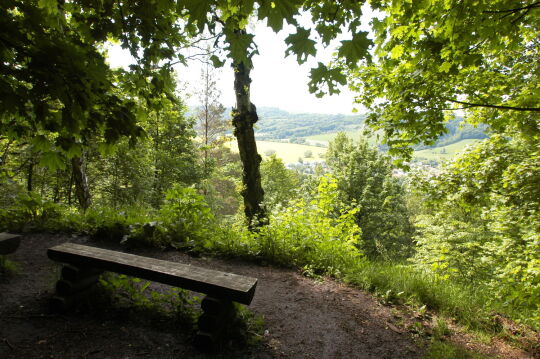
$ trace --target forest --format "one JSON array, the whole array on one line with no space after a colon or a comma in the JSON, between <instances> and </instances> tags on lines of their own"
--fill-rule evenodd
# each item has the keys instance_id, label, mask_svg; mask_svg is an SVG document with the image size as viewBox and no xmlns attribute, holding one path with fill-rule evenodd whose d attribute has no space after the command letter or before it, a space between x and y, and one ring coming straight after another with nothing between
<instances>
[{"instance_id":1,"label":"forest","mask_svg":"<svg viewBox=\"0 0 540 359\"><path fill-rule=\"evenodd\" d=\"M534 0L447 1L211 0L93 1L89 0L8 0L0 2L0 231L24 235L17 254L0 257L0 357L82 356L107 354L90 346L80 353L68 351L72 343L48 333L37 347L14 334L18 317L35 318L52 283L53 263L46 262L46 249L63 241L83 241L129 253L152 254L226 268L243 263L260 277L287 275L297 283L286 295L313 288L305 297L291 299L295 316L315 312L324 327L325 312L354 302L348 290L358 293L371 311L361 323L381 321L381 337L345 337L356 331L334 332L335 342L308 344L318 336L297 326L279 338L274 299L237 309L243 323L242 339L219 350L223 357L308 357L339 357L338 343L346 340L348 350L365 351L359 358L536 358L540 353L540 5ZM345 85L355 93L355 105L368 109L364 115L291 114L276 108L257 108L250 96L251 74L258 51L251 25L257 21L277 33L287 31L285 55L303 64L324 48L335 46L332 61L312 67L306 90L318 97L338 94ZM135 278L110 275L100 279L101 290L124 304L117 327L125 332L141 327L142 344L153 341L164 350L173 324L158 324L182 319L187 339L196 326L191 294L162 292ZM291 169L275 154L262 160L255 138L289 140L359 128L378 135L383 145L375 146L364 137L350 138L342 131L329 142L323 165L310 174ZM456 143L464 138L479 140L434 171L410 165L413 151ZM174 65L191 63L194 48L203 67L196 93L199 105L192 108ZM234 74L235 107L225 107L215 81L218 67ZM108 62L107 45L120 45L135 61L127 67L112 68ZM20 306L8 299L18 287L29 288L33 262L41 280L34 298L25 293ZM319 287L335 294L334 301L305 302ZM150 329L130 317L144 316L140 308L156 313ZM170 357L148 348L138 353L131 343L127 353L149 357ZM66 318L78 325L96 314L77 314ZM367 9L380 14L369 19L370 31L361 30ZM63 317L37 314L55 328ZM120 309L99 303L102 313L117 313ZM350 307L342 316L351 319L359 309ZM111 345L112 355L123 355L122 346ZM77 344L93 341L67 336ZM395 168L403 169L405 176L393 176ZM238 151L231 150L230 141L236 142ZM264 280L257 289L263 297Z\"/></svg>"}]
</instances>

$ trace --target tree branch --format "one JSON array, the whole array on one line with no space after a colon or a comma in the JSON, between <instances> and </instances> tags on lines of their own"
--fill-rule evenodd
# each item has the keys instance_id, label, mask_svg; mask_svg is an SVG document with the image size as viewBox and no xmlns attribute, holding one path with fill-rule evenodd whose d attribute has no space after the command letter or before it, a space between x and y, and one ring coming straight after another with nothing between
<instances>
[{"instance_id":1,"label":"tree branch","mask_svg":"<svg viewBox=\"0 0 540 359\"><path fill-rule=\"evenodd\" d=\"M487 10L482 12L485 13L489 13L493 14L502 13L510 13L519 12L523 10L529 10L535 8L539 8L540 6L540 1L533 3L523 7L511 9L501 10Z\"/></svg>"},{"instance_id":2,"label":"tree branch","mask_svg":"<svg viewBox=\"0 0 540 359\"><path fill-rule=\"evenodd\" d=\"M473 103L462 101L460 101L448 98L442 98L444 99L451 102L456 103L470 107L482 107L499 109L504 110L512 110L516 111L533 112L540 112L540 108L530 107L519 107L500 105L483 104L477 103Z\"/></svg>"}]
</instances>

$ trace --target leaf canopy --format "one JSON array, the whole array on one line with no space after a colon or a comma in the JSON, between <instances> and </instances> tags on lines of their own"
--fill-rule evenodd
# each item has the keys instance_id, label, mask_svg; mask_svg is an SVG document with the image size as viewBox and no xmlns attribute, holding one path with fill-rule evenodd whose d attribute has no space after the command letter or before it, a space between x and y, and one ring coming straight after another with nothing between
<instances>
[{"instance_id":1,"label":"leaf canopy","mask_svg":"<svg viewBox=\"0 0 540 359\"><path fill-rule=\"evenodd\" d=\"M385 16L383 20L373 19L373 27L375 34L375 64L350 69L351 88L358 93L358 101L371 111L370 122L375 128L383 130L386 140L394 154L410 154L409 145L420 142L430 143L445 132L443 122L453 117L456 108L465 111L468 120L473 124L484 123L489 125L492 131L523 136L534 142L540 141L540 61L540 3L531 0L521 1L500 0L488 1L462 1L458 3L451 1L419 1L389 0L372 3L375 9L384 12Z\"/></svg>"}]
</instances>

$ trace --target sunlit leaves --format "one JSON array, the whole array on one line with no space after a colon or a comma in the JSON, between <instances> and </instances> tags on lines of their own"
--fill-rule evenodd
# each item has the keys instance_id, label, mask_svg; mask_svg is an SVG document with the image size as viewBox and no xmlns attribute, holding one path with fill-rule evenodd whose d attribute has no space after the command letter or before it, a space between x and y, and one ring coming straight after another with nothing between
<instances>
[{"instance_id":1,"label":"sunlit leaves","mask_svg":"<svg viewBox=\"0 0 540 359\"><path fill-rule=\"evenodd\" d=\"M439 125L452 114L452 109L461 108L466 111L467 121L489 124L492 130L500 132L511 131L540 140L539 112L540 103L534 95L539 84L540 64L537 60L540 54L540 44L537 40L540 33L540 13L535 9L528 9L525 1L521 7L510 1L500 0L485 2L461 2L458 7L453 1L431 2L395 0L372 4L386 13L386 18L373 21L376 48L377 64L351 70L352 89L358 92L357 100L372 111L371 123L384 131L387 142L393 145L393 153L405 153L407 144L430 141L439 136L444 127ZM516 111L521 108L534 109L530 111Z\"/></svg>"},{"instance_id":2,"label":"sunlit leaves","mask_svg":"<svg viewBox=\"0 0 540 359\"><path fill-rule=\"evenodd\" d=\"M298 63L300 64L304 63L307 59L309 55L314 56L316 55L315 41L310 39L309 37L311 30L309 29L300 28L297 29L297 33L289 35L285 40L285 44L289 45L286 51L286 57L291 53L296 54Z\"/></svg>"}]
</instances>

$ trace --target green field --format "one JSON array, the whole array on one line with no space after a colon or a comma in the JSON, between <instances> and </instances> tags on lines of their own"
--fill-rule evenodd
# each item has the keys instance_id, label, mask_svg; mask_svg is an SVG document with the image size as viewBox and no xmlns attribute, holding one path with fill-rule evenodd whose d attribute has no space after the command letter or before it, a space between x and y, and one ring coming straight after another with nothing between
<instances>
[{"instance_id":1,"label":"green field","mask_svg":"<svg viewBox=\"0 0 540 359\"><path fill-rule=\"evenodd\" d=\"M303 162L323 161L327 148L299 144L267 141L261 141L257 141L258 151L264 159L268 158L273 152L286 163L296 163L301 157ZM468 145L471 145L482 140L474 139L466 139L447 146L439 147L432 149L427 149L414 152L414 159L419 160L433 160L440 162L451 160ZM337 133L330 133L322 135L308 137L307 140L322 141L334 138ZM238 151L236 141L231 141L230 144L233 151ZM309 158L305 157L307 151L311 151L313 155ZM370 143L375 143L375 139L371 138ZM355 135L358 135L358 130Z\"/></svg>"},{"instance_id":2,"label":"green field","mask_svg":"<svg viewBox=\"0 0 540 359\"><path fill-rule=\"evenodd\" d=\"M413 157L418 160L435 160L439 162L450 160L456 156L460 152L468 145L471 145L482 140L476 139L466 139L449 145L426 150L415 151Z\"/></svg>"},{"instance_id":3,"label":"green field","mask_svg":"<svg viewBox=\"0 0 540 359\"><path fill-rule=\"evenodd\" d=\"M303 162L307 162L320 161L324 160L324 155L327 149L326 148L299 144L287 143L268 141L263 141L257 140L258 153L265 159L273 152L286 163L294 163L298 162L299 158L302 158ZM236 141L230 141L232 151L238 151ZM309 159L305 157L306 151L311 151L312 155Z\"/></svg>"},{"instance_id":4,"label":"green field","mask_svg":"<svg viewBox=\"0 0 540 359\"><path fill-rule=\"evenodd\" d=\"M358 139L360 136L367 137L368 141L371 145L376 145L380 143L375 135L370 136L368 137L363 134L364 129L354 129L356 130L340 131L340 132L344 132L348 137L354 140ZM329 133L305 137L306 140L316 141L329 143L329 142L333 141L339 132L329 132Z\"/></svg>"}]
</instances>

